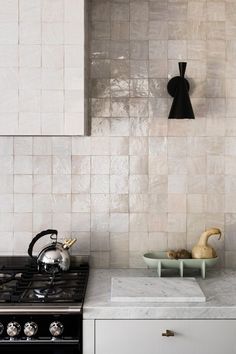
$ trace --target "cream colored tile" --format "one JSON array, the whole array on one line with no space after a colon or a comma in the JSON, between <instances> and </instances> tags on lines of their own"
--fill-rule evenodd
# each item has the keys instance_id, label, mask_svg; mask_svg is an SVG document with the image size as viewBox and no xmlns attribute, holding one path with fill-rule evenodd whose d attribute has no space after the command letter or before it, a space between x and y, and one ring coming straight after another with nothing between
<instances>
[{"instance_id":1,"label":"cream colored tile","mask_svg":"<svg viewBox=\"0 0 236 354\"><path fill-rule=\"evenodd\" d=\"M168 232L168 249L175 249L173 250L182 249L186 249L186 233L182 232Z\"/></svg>"},{"instance_id":2,"label":"cream colored tile","mask_svg":"<svg viewBox=\"0 0 236 354\"><path fill-rule=\"evenodd\" d=\"M225 159L225 174L228 175L235 175L236 173L236 157L234 156L226 156Z\"/></svg>"},{"instance_id":3,"label":"cream colored tile","mask_svg":"<svg viewBox=\"0 0 236 354\"><path fill-rule=\"evenodd\" d=\"M13 254L16 255L22 256L23 255L27 255L28 245L31 241L32 240L32 236L31 232L14 232L13 239Z\"/></svg>"},{"instance_id":4,"label":"cream colored tile","mask_svg":"<svg viewBox=\"0 0 236 354\"><path fill-rule=\"evenodd\" d=\"M186 196L185 194L169 194L168 197L168 212L173 213L186 213L187 209Z\"/></svg>"},{"instance_id":5,"label":"cream colored tile","mask_svg":"<svg viewBox=\"0 0 236 354\"><path fill-rule=\"evenodd\" d=\"M168 185L167 176L165 175L150 175L149 178L149 188L148 190L150 194L154 193L155 194L165 194L167 193Z\"/></svg>"},{"instance_id":6,"label":"cream colored tile","mask_svg":"<svg viewBox=\"0 0 236 354\"><path fill-rule=\"evenodd\" d=\"M89 193L90 191L90 176L86 175L72 175L71 181L72 187L71 185L72 191L72 193Z\"/></svg>"},{"instance_id":7,"label":"cream colored tile","mask_svg":"<svg viewBox=\"0 0 236 354\"><path fill-rule=\"evenodd\" d=\"M148 214L144 213L130 213L130 231L133 232L147 232L148 228ZM132 249L130 250L134 250L136 249Z\"/></svg>"},{"instance_id":8,"label":"cream colored tile","mask_svg":"<svg viewBox=\"0 0 236 354\"><path fill-rule=\"evenodd\" d=\"M232 196L235 196L231 193L232 194L225 194L225 212L228 213L235 213L236 211L236 202L234 197Z\"/></svg>"},{"instance_id":9,"label":"cream colored tile","mask_svg":"<svg viewBox=\"0 0 236 354\"><path fill-rule=\"evenodd\" d=\"M115 212L113 213L122 212L128 212L129 207L129 203L128 196L127 194L110 194L110 212Z\"/></svg>"},{"instance_id":10,"label":"cream colored tile","mask_svg":"<svg viewBox=\"0 0 236 354\"><path fill-rule=\"evenodd\" d=\"M224 157L222 156L212 155L208 155L207 158L207 173L209 174L216 175L220 174L224 174Z\"/></svg>"},{"instance_id":11,"label":"cream colored tile","mask_svg":"<svg viewBox=\"0 0 236 354\"><path fill-rule=\"evenodd\" d=\"M147 193L148 191L148 176L146 175L130 175L129 178L129 191L131 194L134 193Z\"/></svg>"},{"instance_id":12,"label":"cream colored tile","mask_svg":"<svg viewBox=\"0 0 236 354\"><path fill-rule=\"evenodd\" d=\"M168 137L168 156L173 157L178 157L185 156L187 153L187 139L183 137Z\"/></svg>"},{"instance_id":13,"label":"cream colored tile","mask_svg":"<svg viewBox=\"0 0 236 354\"><path fill-rule=\"evenodd\" d=\"M14 154L17 155L32 155L32 137L15 137L14 140Z\"/></svg>"},{"instance_id":14,"label":"cream colored tile","mask_svg":"<svg viewBox=\"0 0 236 354\"><path fill-rule=\"evenodd\" d=\"M110 162L110 173L116 175L128 175L129 165L129 161L128 156L112 156Z\"/></svg>"},{"instance_id":15,"label":"cream colored tile","mask_svg":"<svg viewBox=\"0 0 236 354\"><path fill-rule=\"evenodd\" d=\"M221 1L217 2L209 1L211 2L207 2L207 20L210 21L225 21L225 2Z\"/></svg>"},{"instance_id":16,"label":"cream colored tile","mask_svg":"<svg viewBox=\"0 0 236 354\"><path fill-rule=\"evenodd\" d=\"M138 231L140 232L130 232L129 235L129 248L131 252L136 251L140 251L144 253L148 250L148 233L146 232L142 232L142 230Z\"/></svg>"},{"instance_id":17,"label":"cream colored tile","mask_svg":"<svg viewBox=\"0 0 236 354\"><path fill-rule=\"evenodd\" d=\"M110 151L111 155L128 155L129 151L129 141L128 137L112 137L110 140Z\"/></svg>"},{"instance_id":18,"label":"cream colored tile","mask_svg":"<svg viewBox=\"0 0 236 354\"><path fill-rule=\"evenodd\" d=\"M91 138L89 137L73 137L72 140L72 154L75 155L85 155L89 156L91 153Z\"/></svg>"},{"instance_id":19,"label":"cream colored tile","mask_svg":"<svg viewBox=\"0 0 236 354\"><path fill-rule=\"evenodd\" d=\"M160 195L154 194L149 194L149 208L151 212L155 212L160 213L167 212L168 210L168 198L167 194L158 194Z\"/></svg>"},{"instance_id":20,"label":"cream colored tile","mask_svg":"<svg viewBox=\"0 0 236 354\"><path fill-rule=\"evenodd\" d=\"M109 212L109 194L91 194L91 212L102 212L106 213ZM80 195L77 196L80 197Z\"/></svg>"},{"instance_id":21,"label":"cream colored tile","mask_svg":"<svg viewBox=\"0 0 236 354\"><path fill-rule=\"evenodd\" d=\"M201 18L202 20L206 19L206 3L203 1L188 1L188 10L187 14L188 20L196 21L196 18Z\"/></svg>"},{"instance_id":22,"label":"cream colored tile","mask_svg":"<svg viewBox=\"0 0 236 354\"><path fill-rule=\"evenodd\" d=\"M91 178L91 193L109 193L109 175L92 175ZM73 186L73 176L72 178L72 188Z\"/></svg>"},{"instance_id":23,"label":"cream colored tile","mask_svg":"<svg viewBox=\"0 0 236 354\"><path fill-rule=\"evenodd\" d=\"M206 212L207 208L207 196L204 194L188 194L187 197L187 212L190 213L194 214L195 213L202 213Z\"/></svg>"},{"instance_id":24,"label":"cream colored tile","mask_svg":"<svg viewBox=\"0 0 236 354\"><path fill-rule=\"evenodd\" d=\"M107 213L92 213L91 216L91 231L96 232L102 233L110 231L109 230L109 214Z\"/></svg>"},{"instance_id":25,"label":"cream colored tile","mask_svg":"<svg viewBox=\"0 0 236 354\"><path fill-rule=\"evenodd\" d=\"M210 213L215 213L224 212L224 195L222 194L208 194L207 197L207 211Z\"/></svg>"},{"instance_id":26,"label":"cream colored tile","mask_svg":"<svg viewBox=\"0 0 236 354\"><path fill-rule=\"evenodd\" d=\"M109 138L103 137L92 137L91 140L91 154L94 155L109 155L110 149Z\"/></svg>"},{"instance_id":27,"label":"cream colored tile","mask_svg":"<svg viewBox=\"0 0 236 354\"><path fill-rule=\"evenodd\" d=\"M111 251L110 254L110 267L113 268L128 268L129 266L129 252L127 251Z\"/></svg>"},{"instance_id":28,"label":"cream colored tile","mask_svg":"<svg viewBox=\"0 0 236 354\"><path fill-rule=\"evenodd\" d=\"M149 118L147 117L141 117L135 118L137 117L131 117L129 123L130 121L130 127L129 132L130 130L130 136L148 136L149 132Z\"/></svg>"},{"instance_id":29,"label":"cream colored tile","mask_svg":"<svg viewBox=\"0 0 236 354\"><path fill-rule=\"evenodd\" d=\"M32 193L32 175L15 175L14 178L14 193Z\"/></svg>"},{"instance_id":30,"label":"cream colored tile","mask_svg":"<svg viewBox=\"0 0 236 354\"><path fill-rule=\"evenodd\" d=\"M71 234L72 238L76 238L77 240L77 241L72 248L70 252L71 252L72 255L78 255L82 254L82 255L86 254L90 254L90 233L88 232L72 232Z\"/></svg>"},{"instance_id":31,"label":"cream colored tile","mask_svg":"<svg viewBox=\"0 0 236 354\"><path fill-rule=\"evenodd\" d=\"M91 235L91 251L108 251L109 249L109 233L103 232L92 232Z\"/></svg>"},{"instance_id":32,"label":"cream colored tile","mask_svg":"<svg viewBox=\"0 0 236 354\"><path fill-rule=\"evenodd\" d=\"M151 232L167 232L168 223L167 214L168 213L158 213L150 212L148 215L148 231Z\"/></svg>"},{"instance_id":33,"label":"cream colored tile","mask_svg":"<svg viewBox=\"0 0 236 354\"><path fill-rule=\"evenodd\" d=\"M147 156L130 156L129 161L130 162L129 166L130 170L130 174L148 174L148 160Z\"/></svg>"},{"instance_id":34,"label":"cream colored tile","mask_svg":"<svg viewBox=\"0 0 236 354\"><path fill-rule=\"evenodd\" d=\"M110 216L110 232L128 232L129 228L129 214L127 213L111 213Z\"/></svg>"},{"instance_id":35,"label":"cream colored tile","mask_svg":"<svg viewBox=\"0 0 236 354\"><path fill-rule=\"evenodd\" d=\"M230 189L228 189L230 184L228 186L227 183L227 179L224 178L224 175L208 175L207 178L207 192L211 194L223 194L225 191L225 184L227 185L226 192ZM229 178L233 176L226 176L226 178L229 177Z\"/></svg>"},{"instance_id":36,"label":"cream colored tile","mask_svg":"<svg viewBox=\"0 0 236 354\"><path fill-rule=\"evenodd\" d=\"M167 123L166 119L160 118L161 119L149 118L149 136L167 136Z\"/></svg>"},{"instance_id":37,"label":"cream colored tile","mask_svg":"<svg viewBox=\"0 0 236 354\"><path fill-rule=\"evenodd\" d=\"M132 155L147 155L148 153L148 141L147 137L130 137L129 142L129 154Z\"/></svg>"},{"instance_id":38,"label":"cream colored tile","mask_svg":"<svg viewBox=\"0 0 236 354\"><path fill-rule=\"evenodd\" d=\"M111 232L110 235L110 247L111 251L118 252L123 252L128 251L129 247L129 235L128 233L120 232Z\"/></svg>"},{"instance_id":39,"label":"cream colored tile","mask_svg":"<svg viewBox=\"0 0 236 354\"><path fill-rule=\"evenodd\" d=\"M142 257L144 253L143 251L130 251L129 254L129 267L132 268L147 268L147 267L144 262L142 258Z\"/></svg>"},{"instance_id":40,"label":"cream colored tile","mask_svg":"<svg viewBox=\"0 0 236 354\"><path fill-rule=\"evenodd\" d=\"M92 156L91 159L91 174L101 175L104 174L109 174L110 168L110 158L107 156Z\"/></svg>"},{"instance_id":41,"label":"cream colored tile","mask_svg":"<svg viewBox=\"0 0 236 354\"><path fill-rule=\"evenodd\" d=\"M149 155L154 155L162 157L166 157L167 155L167 138L163 137L149 137Z\"/></svg>"},{"instance_id":42,"label":"cream colored tile","mask_svg":"<svg viewBox=\"0 0 236 354\"><path fill-rule=\"evenodd\" d=\"M167 233L163 232L150 232L148 235L148 246L150 251L166 251L167 249L167 241L168 243Z\"/></svg>"},{"instance_id":43,"label":"cream colored tile","mask_svg":"<svg viewBox=\"0 0 236 354\"><path fill-rule=\"evenodd\" d=\"M90 195L88 194L72 194L72 212L90 212Z\"/></svg>"},{"instance_id":44,"label":"cream colored tile","mask_svg":"<svg viewBox=\"0 0 236 354\"><path fill-rule=\"evenodd\" d=\"M72 174L89 174L90 172L90 157L88 156L72 156Z\"/></svg>"},{"instance_id":45,"label":"cream colored tile","mask_svg":"<svg viewBox=\"0 0 236 354\"><path fill-rule=\"evenodd\" d=\"M128 194L129 189L129 185L128 176L116 175L110 175L110 193L119 194Z\"/></svg>"},{"instance_id":46,"label":"cream colored tile","mask_svg":"<svg viewBox=\"0 0 236 354\"><path fill-rule=\"evenodd\" d=\"M35 213L34 211L33 216L33 230L35 233L35 235L38 231L39 230L45 230L49 227L52 228L52 214L48 213Z\"/></svg>"},{"instance_id":47,"label":"cream colored tile","mask_svg":"<svg viewBox=\"0 0 236 354\"><path fill-rule=\"evenodd\" d=\"M148 208L149 204L148 194L130 194L129 199L129 211L132 213L143 213L148 212Z\"/></svg>"},{"instance_id":48,"label":"cream colored tile","mask_svg":"<svg viewBox=\"0 0 236 354\"><path fill-rule=\"evenodd\" d=\"M185 194L187 190L187 176L185 175L168 175L168 193L173 194Z\"/></svg>"},{"instance_id":49,"label":"cream colored tile","mask_svg":"<svg viewBox=\"0 0 236 354\"><path fill-rule=\"evenodd\" d=\"M109 268L110 262L110 253L108 252L102 252L98 251L100 252L91 252L90 256L91 258L91 266L97 268Z\"/></svg>"},{"instance_id":50,"label":"cream colored tile","mask_svg":"<svg viewBox=\"0 0 236 354\"><path fill-rule=\"evenodd\" d=\"M167 159L166 157L153 156L149 156L149 174L152 175L167 175L168 168Z\"/></svg>"},{"instance_id":51,"label":"cream colored tile","mask_svg":"<svg viewBox=\"0 0 236 354\"><path fill-rule=\"evenodd\" d=\"M187 162L187 167L188 175L201 175L205 173L206 169L206 158L204 157L188 157Z\"/></svg>"},{"instance_id":52,"label":"cream colored tile","mask_svg":"<svg viewBox=\"0 0 236 354\"><path fill-rule=\"evenodd\" d=\"M200 236L205 229L206 218L205 213L188 213L187 216L187 246L190 250L198 241Z\"/></svg>"},{"instance_id":53,"label":"cream colored tile","mask_svg":"<svg viewBox=\"0 0 236 354\"><path fill-rule=\"evenodd\" d=\"M206 132L207 136L224 136L225 134L225 127L226 123L224 118L221 119L217 118L208 117L206 121Z\"/></svg>"},{"instance_id":54,"label":"cream colored tile","mask_svg":"<svg viewBox=\"0 0 236 354\"><path fill-rule=\"evenodd\" d=\"M231 268L235 269L236 267L236 252L230 251L226 251L225 254L225 264L226 268Z\"/></svg>"},{"instance_id":55,"label":"cream colored tile","mask_svg":"<svg viewBox=\"0 0 236 354\"><path fill-rule=\"evenodd\" d=\"M72 231L82 231L82 232L86 231L90 231L90 213L72 213L72 227L71 225Z\"/></svg>"},{"instance_id":56,"label":"cream colored tile","mask_svg":"<svg viewBox=\"0 0 236 354\"><path fill-rule=\"evenodd\" d=\"M181 157L177 156L179 157L169 157L168 160L168 173L174 175L182 175L187 174L187 158L185 157Z\"/></svg>"},{"instance_id":57,"label":"cream colored tile","mask_svg":"<svg viewBox=\"0 0 236 354\"><path fill-rule=\"evenodd\" d=\"M184 213L169 213L168 216L168 232L172 232L176 233L181 232L186 232L186 214Z\"/></svg>"}]
</instances>

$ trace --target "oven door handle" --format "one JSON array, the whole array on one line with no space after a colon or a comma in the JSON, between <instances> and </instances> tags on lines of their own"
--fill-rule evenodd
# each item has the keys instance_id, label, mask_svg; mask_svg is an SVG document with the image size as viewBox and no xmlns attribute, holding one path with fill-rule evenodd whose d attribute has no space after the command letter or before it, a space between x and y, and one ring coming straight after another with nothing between
<instances>
[{"instance_id":1,"label":"oven door handle","mask_svg":"<svg viewBox=\"0 0 236 354\"><path fill-rule=\"evenodd\" d=\"M1 349L1 345L9 345L13 346L22 345L45 345L79 345L80 343L79 339L55 339L57 340L49 339L33 339L29 340L25 339L22 339L18 340L0 340L0 347Z\"/></svg>"}]
</instances>

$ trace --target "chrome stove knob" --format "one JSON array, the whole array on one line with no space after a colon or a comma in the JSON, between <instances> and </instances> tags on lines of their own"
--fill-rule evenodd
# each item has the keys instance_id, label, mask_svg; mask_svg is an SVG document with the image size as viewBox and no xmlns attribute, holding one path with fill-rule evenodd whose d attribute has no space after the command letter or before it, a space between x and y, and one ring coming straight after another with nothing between
<instances>
[{"instance_id":1,"label":"chrome stove knob","mask_svg":"<svg viewBox=\"0 0 236 354\"><path fill-rule=\"evenodd\" d=\"M37 333L38 329L38 327L36 323L34 322L27 322L26 324L25 322L24 329L24 333L27 337L31 337L35 335Z\"/></svg>"},{"instance_id":2,"label":"chrome stove knob","mask_svg":"<svg viewBox=\"0 0 236 354\"><path fill-rule=\"evenodd\" d=\"M64 328L64 327L62 323L58 321L55 321L50 324L49 329L50 332L53 337L57 337L61 335L62 335Z\"/></svg>"},{"instance_id":3,"label":"chrome stove knob","mask_svg":"<svg viewBox=\"0 0 236 354\"><path fill-rule=\"evenodd\" d=\"M0 323L0 334L1 336L4 330L4 327L2 323Z\"/></svg>"},{"instance_id":4,"label":"chrome stove knob","mask_svg":"<svg viewBox=\"0 0 236 354\"><path fill-rule=\"evenodd\" d=\"M18 335L19 335L21 328L20 324L17 322L10 322L9 324L8 322L7 329L7 333L10 337L14 337Z\"/></svg>"}]
</instances>

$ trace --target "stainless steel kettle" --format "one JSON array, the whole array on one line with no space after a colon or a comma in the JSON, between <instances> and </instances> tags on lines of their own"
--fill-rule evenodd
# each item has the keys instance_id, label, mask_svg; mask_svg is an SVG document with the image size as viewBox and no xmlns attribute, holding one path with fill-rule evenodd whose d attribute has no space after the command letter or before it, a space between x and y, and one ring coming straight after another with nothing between
<instances>
[{"instance_id":1,"label":"stainless steel kettle","mask_svg":"<svg viewBox=\"0 0 236 354\"><path fill-rule=\"evenodd\" d=\"M71 246L76 242L76 239L67 239L62 243L57 241L58 234L57 230L48 229L48 230L43 231L36 235L31 242L28 248L28 253L30 257L34 259L37 263L39 271L44 271L52 274L57 273L61 271L67 271L70 266L70 256L68 251ZM33 256L33 248L36 242L45 235L50 235L52 243L45 246L39 253L37 257Z\"/></svg>"}]
</instances>

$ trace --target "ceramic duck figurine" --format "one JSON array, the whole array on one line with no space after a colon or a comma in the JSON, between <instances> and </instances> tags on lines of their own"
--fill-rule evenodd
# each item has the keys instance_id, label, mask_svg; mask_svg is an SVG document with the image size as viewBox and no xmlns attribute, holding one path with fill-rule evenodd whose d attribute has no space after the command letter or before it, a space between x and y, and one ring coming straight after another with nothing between
<instances>
[{"instance_id":1,"label":"ceramic duck figurine","mask_svg":"<svg viewBox=\"0 0 236 354\"><path fill-rule=\"evenodd\" d=\"M213 247L210 246L207 242L208 242L208 238L213 235L219 235L219 240L221 237L221 230L217 228L211 228L202 233L200 237L199 242L193 247L192 252L192 258L198 259L202 259L213 258L217 257L216 251L215 251Z\"/></svg>"}]
</instances>

